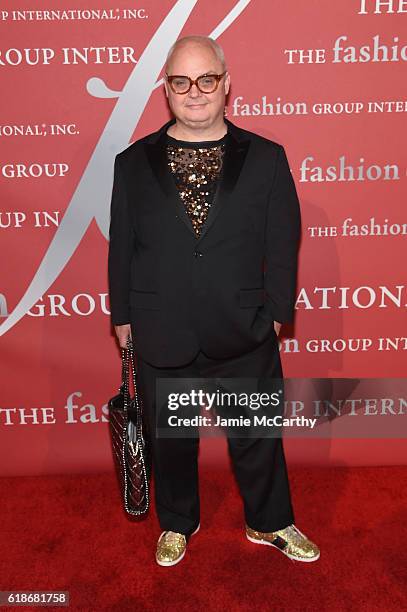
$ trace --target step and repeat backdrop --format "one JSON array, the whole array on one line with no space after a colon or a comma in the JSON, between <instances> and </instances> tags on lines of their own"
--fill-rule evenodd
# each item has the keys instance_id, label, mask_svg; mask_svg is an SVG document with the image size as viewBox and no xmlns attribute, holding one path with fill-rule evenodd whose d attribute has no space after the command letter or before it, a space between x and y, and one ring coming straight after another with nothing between
<instances>
[{"instance_id":1,"label":"step and repeat backdrop","mask_svg":"<svg viewBox=\"0 0 407 612\"><path fill-rule=\"evenodd\" d=\"M170 117L162 81L164 60L169 47L180 35L209 34L224 47L232 85L227 101L227 117L237 125L284 145L301 202L302 228L295 325L284 327L279 340L284 372L294 392L287 397L288 411L301 415L301 403L289 399L310 397L329 425L325 435L287 437L287 461L347 465L404 463L407 347L406 303L406 122L407 0L348 0L333 2L322 0L139 0L63 0L56 2L0 2L0 192L1 283L0 292L1 389L0 402L0 470L3 475L113 470L107 418L107 401L120 387L120 352L110 323L107 277L108 234L114 157L133 141L159 128ZM225 460L225 440L201 440L204 462ZM346 427L338 427L342 417L348 419Z\"/></svg>"}]
</instances>

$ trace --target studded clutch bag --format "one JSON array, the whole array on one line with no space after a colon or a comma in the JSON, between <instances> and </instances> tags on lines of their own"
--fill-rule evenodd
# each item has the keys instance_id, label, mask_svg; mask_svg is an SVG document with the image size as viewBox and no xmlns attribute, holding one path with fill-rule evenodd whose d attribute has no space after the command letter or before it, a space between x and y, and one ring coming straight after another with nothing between
<instances>
[{"instance_id":1,"label":"studded clutch bag","mask_svg":"<svg viewBox=\"0 0 407 612\"><path fill-rule=\"evenodd\" d=\"M136 372L132 342L129 335L127 342L127 348L122 348L122 383L119 389L119 394L108 400L109 422L109 427L115 466L125 511L131 515L140 515L146 513L149 507L149 484L151 472L151 448L143 422L141 402L137 390ZM129 362L131 363L134 391L134 397L130 397L129 380Z\"/></svg>"}]
</instances>

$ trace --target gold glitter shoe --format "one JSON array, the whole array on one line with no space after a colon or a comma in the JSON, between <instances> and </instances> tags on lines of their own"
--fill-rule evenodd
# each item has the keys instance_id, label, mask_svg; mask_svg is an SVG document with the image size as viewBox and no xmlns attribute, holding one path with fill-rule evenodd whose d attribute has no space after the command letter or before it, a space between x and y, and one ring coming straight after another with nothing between
<instances>
[{"instance_id":1,"label":"gold glitter shoe","mask_svg":"<svg viewBox=\"0 0 407 612\"><path fill-rule=\"evenodd\" d=\"M293 560L305 562L310 562L315 561L319 558L320 554L318 546L306 537L294 524L290 525L283 529L272 532L261 532L251 529L246 523L246 535L248 540L254 543L270 545L276 547L288 557Z\"/></svg>"},{"instance_id":2,"label":"gold glitter shoe","mask_svg":"<svg viewBox=\"0 0 407 612\"><path fill-rule=\"evenodd\" d=\"M185 556L187 541L186 535L168 530L162 532L157 542L156 559L157 563L162 566L171 566L177 564ZM198 526L191 535L194 535L200 529L200 523Z\"/></svg>"}]
</instances>

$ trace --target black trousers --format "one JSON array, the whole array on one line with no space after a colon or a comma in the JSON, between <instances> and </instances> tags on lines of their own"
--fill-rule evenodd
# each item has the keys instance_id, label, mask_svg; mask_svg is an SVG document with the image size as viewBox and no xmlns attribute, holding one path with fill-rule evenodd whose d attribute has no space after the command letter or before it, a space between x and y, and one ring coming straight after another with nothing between
<instances>
[{"instance_id":1,"label":"black trousers","mask_svg":"<svg viewBox=\"0 0 407 612\"><path fill-rule=\"evenodd\" d=\"M156 378L197 378L201 377L232 378L236 377L247 378L283 378L277 338L274 332L254 350L235 358L218 360L210 358L201 352L189 363L179 367L158 368L137 357L137 372L138 390L144 406L144 413L151 436L155 490L155 504L160 525L163 530L170 530L190 536L200 522L200 505L198 481L198 459L199 437L170 438L156 437ZM264 532L282 529L295 521L290 494L288 476L283 447L282 437L243 438L227 437L228 448L237 482L244 506L244 516L247 524L253 529Z\"/></svg>"}]
</instances>

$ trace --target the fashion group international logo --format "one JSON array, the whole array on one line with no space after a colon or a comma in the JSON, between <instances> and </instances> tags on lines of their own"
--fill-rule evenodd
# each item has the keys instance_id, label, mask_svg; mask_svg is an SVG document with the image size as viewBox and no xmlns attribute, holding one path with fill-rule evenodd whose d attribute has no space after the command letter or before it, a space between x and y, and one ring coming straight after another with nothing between
<instances>
[{"instance_id":1,"label":"the fashion group international logo","mask_svg":"<svg viewBox=\"0 0 407 612\"><path fill-rule=\"evenodd\" d=\"M92 154L58 228L31 282L15 308L0 326L0 336L12 328L47 291L57 278L71 258L94 218L104 237L108 240L113 161L115 154L127 147L153 91L162 85L163 80L158 78L164 64L168 49L179 36L199 0L178 0L163 20L145 48L121 91L113 91L99 78L90 78L86 86L89 94L98 98L117 98L117 101ZM235 4L209 35L216 40L234 23L252 0L239 0Z\"/></svg>"}]
</instances>

